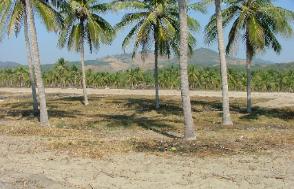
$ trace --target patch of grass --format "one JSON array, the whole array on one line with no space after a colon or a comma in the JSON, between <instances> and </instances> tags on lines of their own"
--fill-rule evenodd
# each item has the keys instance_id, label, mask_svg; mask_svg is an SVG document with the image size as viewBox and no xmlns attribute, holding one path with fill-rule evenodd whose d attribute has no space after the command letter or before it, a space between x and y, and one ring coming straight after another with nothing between
<instances>
[{"instance_id":1,"label":"patch of grass","mask_svg":"<svg viewBox=\"0 0 294 189\"><path fill-rule=\"evenodd\" d=\"M66 125L63 119L62 118L60 122L56 124L56 128L66 128Z\"/></svg>"}]
</instances>

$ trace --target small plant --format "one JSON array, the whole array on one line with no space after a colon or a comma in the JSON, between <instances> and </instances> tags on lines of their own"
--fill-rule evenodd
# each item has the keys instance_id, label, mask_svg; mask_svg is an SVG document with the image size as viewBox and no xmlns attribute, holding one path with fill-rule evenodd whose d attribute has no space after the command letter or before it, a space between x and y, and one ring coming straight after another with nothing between
<instances>
[{"instance_id":1,"label":"small plant","mask_svg":"<svg viewBox=\"0 0 294 189\"><path fill-rule=\"evenodd\" d=\"M66 128L66 125L64 120L60 120L56 125L56 128Z\"/></svg>"}]
</instances>

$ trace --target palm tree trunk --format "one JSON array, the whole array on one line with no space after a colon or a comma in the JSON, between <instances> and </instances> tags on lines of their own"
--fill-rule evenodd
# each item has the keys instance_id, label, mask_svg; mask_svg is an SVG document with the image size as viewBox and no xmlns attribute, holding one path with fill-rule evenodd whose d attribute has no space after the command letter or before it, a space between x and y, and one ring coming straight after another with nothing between
<instances>
[{"instance_id":1,"label":"palm tree trunk","mask_svg":"<svg viewBox=\"0 0 294 189\"><path fill-rule=\"evenodd\" d=\"M155 32L154 36L155 40L155 48L154 52L155 60L154 75L155 83L155 108L158 109L160 108L159 90L159 86L158 71L158 46L157 35L156 33L158 32Z\"/></svg>"},{"instance_id":2,"label":"palm tree trunk","mask_svg":"<svg viewBox=\"0 0 294 189\"><path fill-rule=\"evenodd\" d=\"M187 58L188 54L188 36L187 15L187 5L186 0L178 0L179 7L180 21L180 57L179 61L180 65L181 83L181 92L182 104L184 116L184 122L185 126L184 139L187 140L196 140L196 136L194 130L194 125L192 115L191 105L189 93L188 69L188 62Z\"/></svg>"},{"instance_id":3,"label":"palm tree trunk","mask_svg":"<svg viewBox=\"0 0 294 189\"><path fill-rule=\"evenodd\" d=\"M218 41L218 45L220 60L221 75L222 81L222 96L223 116L223 125L233 125L233 123L231 119L230 112L229 102L228 87L227 70L227 66L225 54L223 27L222 15L221 10L221 0L215 0L215 7L216 15L217 27Z\"/></svg>"},{"instance_id":4,"label":"palm tree trunk","mask_svg":"<svg viewBox=\"0 0 294 189\"><path fill-rule=\"evenodd\" d=\"M27 55L29 70L29 74L31 85L32 92L33 104L33 108L34 116L38 116L39 114L38 106L38 102L36 90L35 76L34 73L34 67L32 63L32 60L30 48L30 44L29 39L28 30L27 15L25 10L24 12L24 32L26 47L27 51Z\"/></svg>"},{"instance_id":5,"label":"palm tree trunk","mask_svg":"<svg viewBox=\"0 0 294 189\"><path fill-rule=\"evenodd\" d=\"M247 87L246 85L247 93L247 111L248 113L252 113L252 104L251 87L251 82L252 78L251 71L252 57L253 59L252 53L251 53L249 45L247 44L246 62L247 79Z\"/></svg>"},{"instance_id":6,"label":"palm tree trunk","mask_svg":"<svg viewBox=\"0 0 294 189\"><path fill-rule=\"evenodd\" d=\"M37 39L37 35L34 18L33 12L32 5L30 0L25 0L26 4L26 8L28 19L30 36L31 38L30 42L31 48L31 54L34 66L35 66L35 73L37 84L39 96L40 104L40 118L41 126L49 126L48 114L46 104L46 99L45 90L42 77L41 68L40 57Z\"/></svg>"},{"instance_id":7,"label":"palm tree trunk","mask_svg":"<svg viewBox=\"0 0 294 189\"><path fill-rule=\"evenodd\" d=\"M84 99L84 105L88 106L87 105L89 104L88 99L87 92L86 77L85 71L84 58L84 46L83 42L81 42L80 53L81 62L82 78L83 91Z\"/></svg>"}]
</instances>

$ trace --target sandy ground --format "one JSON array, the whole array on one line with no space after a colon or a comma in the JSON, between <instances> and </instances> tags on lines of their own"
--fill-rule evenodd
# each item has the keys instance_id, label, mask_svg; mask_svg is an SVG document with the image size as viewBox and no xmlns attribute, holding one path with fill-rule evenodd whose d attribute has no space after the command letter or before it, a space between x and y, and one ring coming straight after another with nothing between
<instances>
[{"instance_id":1,"label":"sandy ground","mask_svg":"<svg viewBox=\"0 0 294 189\"><path fill-rule=\"evenodd\" d=\"M272 99L264 103L254 104L254 105L262 107L272 108L287 107L294 106L294 93L277 93L279 92L270 93L252 92L252 99L257 98ZM154 95L154 90L139 90L117 89L88 89L88 94L93 95L115 95L113 96L122 95L127 95L150 96ZM67 94L82 95L82 89L68 88L64 89L56 88L47 88L46 91L47 94ZM221 91L190 91L190 96L214 97L221 97ZM27 94L31 92L31 89L27 88L0 88L0 92L7 93L13 93L18 94L20 93ZM176 90L160 90L160 95L167 96L180 96L180 91ZM230 97L239 98L246 98L246 93L244 92L231 91L229 94Z\"/></svg>"},{"instance_id":2,"label":"sandy ground","mask_svg":"<svg viewBox=\"0 0 294 189\"><path fill-rule=\"evenodd\" d=\"M57 189L98 189L115 188L130 189L186 189L205 188L232 189L236 188L247 189L256 188L291 189L294 185L294 146L277 150L267 151L260 154L230 155L207 157L195 157L165 154L160 156L150 153L137 153L133 152L106 156L101 159L74 158L64 153L45 149L48 139L34 136L23 137L0 135L0 189L38 189L42 188ZM277 108L278 107L294 106L294 93L253 93L253 98L265 98L271 100L257 105ZM153 90L120 90L108 89L104 90L94 89L89 89L89 93L93 95L154 95ZM47 94L54 94L56 93L82 95L82 90L74 89L46 89ZM222 93L211 91L192 91L191 96L197 96L220 97ZM5 93L18 93L29 94L31 89L11 89L1 88L0 92ZM180 95L180 91L162 90L160 95ZM231 92L230 97L246 97L246 93L242 92Z\"/></svg>"},{"instance_id":3,"label":"sandy ground","mask_svg":"<svg viewBox=\"0 0 294 189\"><path fill-rule=\"evenodd\" d=\"M48 188L52 189L71 188L99 189L114 188L123 188L127 189L138 188L147 189L154 188L158 189L207 188L224 188L228 189L233 188L293 188L294 184L294 150L283 151L267 152L267 154L253 155L240 155L221 157L208 157L204 158L176 156L159 156L141 153L118 154L98 160L75 158L71 158L64 154L59 154L41 149L38 144L45 142L44 139L38 138L15 137L9 136L0 136L0 189L26 188L31 189Z\"/></svg>"}]
</instances>

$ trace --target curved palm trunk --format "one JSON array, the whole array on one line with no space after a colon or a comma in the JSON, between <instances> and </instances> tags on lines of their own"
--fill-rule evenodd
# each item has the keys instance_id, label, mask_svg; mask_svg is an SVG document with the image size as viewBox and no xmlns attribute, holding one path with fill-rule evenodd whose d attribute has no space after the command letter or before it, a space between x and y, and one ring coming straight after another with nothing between
<instances>
[{"instance_id":1,"label":"curved palm trunk","mask_svg":"<svg viewBox=\"0 0 294 189\"><path fill-rule=\"evenodd\" d=\"M247 87L246 85L247 93L247 111L248 113L252 113L252 105L251 88L251 82L252 78L251 71L251 66L253 57L253 53L250 52L252 52L250 46L247 41L246 63L247 79Z\"/></svg>"},{"instance_id":2,"label":"curved palm trunk","mask_svg":"<svg viewBox=\"0 0 294 189\"><path fill-rule=\"evenodd\" d=\"M155 61L154 73L155 85L155 108L158 109L160 108L159 90L159 86L158 71L158 44L156 34L154 34L155 40L155 51L154 49Z\"/></svg>"},{"instance_id":3,"label":"curved palm trunk","mask_svg":"<svg viewBox=\"0 0 294 189\"><path fill-rule=\"evenodd\" d=\"M179 7L180 21L180 57L179 64L180 62L181 86L181 94L184 117L185 128L184 137L185 140L195 140L196 136L194 130L194 125L192 115L191 105L189 93L188 68L187 55L188 57L188 36L187 15L187 7L186 0L178 0Z\"/></svg>"},{"instance_id":4,"label":"curved palm trunk","mask_svg":"<svg viewBox=\"0 0 294 189\"><path fill-rule=\"evenodd\" d=\"M46 104L46 99L45 90L43 82L41 70L40 57L37 39L37 35L34 18L33 12L32 5L30 0L25 0L29 26L29 30L31 39L30 40L31 50L30 50L33 63L35 67L35 73L38 90L40 103L40 118L41 126L49 126L48 114Z\"/></svg>"},{"instance_id":5,"label":"curved palm trunk","mask_svg":"<svg viewBox=\"0 0 294 189\"><path fill-rule=\"evenodd\" d=\"M86 77L85 71L84 58L84 46L82 41L81 43L80 54L81 62L82 78L83 93L84 97L84 105L88 106L87 105L89 104L88 99L87 92Z\"/></svg>"},{"instance_id":6,"label":"curved palm trunk","mask_svg":"<svg viewBox=\"0 0 294 189\"><path fill-rule=\"evenodd\" d=\"M32 60L30 48L30 44L29 39L28 30L27 15L25 10L24 12L24 32L26 47L27 51L27 55L29 70L29 74L31 85L32 92L33 104L33 108L34 116L38 116L39 114L38 106L38 102L36 90L35 76L34 73L34 67L32 63Z\"/></svg>"},{"instance_id":7,"label":"curved palm trunk","mask_svg":"<svg viewBox=\"0 0 294 189\"><path fill-rule=\"evenodd\" d=\"M221 10L221 0L215 0L215 7L216 15L217 27L218 45L220 60L221 75L222 81L222 96L223 116L223 125L233 125L230 114L229 100L228 89L227 69L227 66L225 54L223 27L222 15Z\"/></svg>"}]
</instances>

